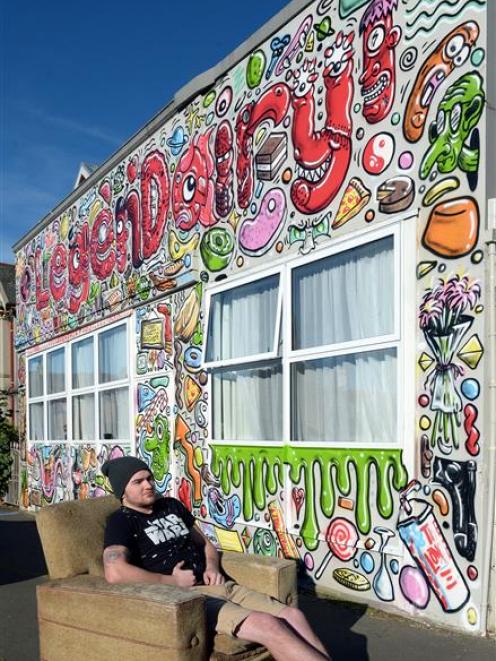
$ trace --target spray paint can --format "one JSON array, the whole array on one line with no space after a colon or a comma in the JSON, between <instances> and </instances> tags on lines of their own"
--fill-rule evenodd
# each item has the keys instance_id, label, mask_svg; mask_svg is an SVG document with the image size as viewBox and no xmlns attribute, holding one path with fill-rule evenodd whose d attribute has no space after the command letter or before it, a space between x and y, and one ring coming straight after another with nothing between
<instances>
[{"instance_id":1,"label":"spray paint can","mask_svg":"<svg viewBox=\"0 0 496 661\"><path fill-rule=\"evenodd\" d=\"M468 587L454 559L439 525L433 513L433 508L427 501L409 497L412 491L418 491L421 485L417 482L412 482L400 495L401 510L398 522L398 531L401 538L431 587L445 612L457 612L468 601L470 594Z\"/></svg>"}]
</instances>

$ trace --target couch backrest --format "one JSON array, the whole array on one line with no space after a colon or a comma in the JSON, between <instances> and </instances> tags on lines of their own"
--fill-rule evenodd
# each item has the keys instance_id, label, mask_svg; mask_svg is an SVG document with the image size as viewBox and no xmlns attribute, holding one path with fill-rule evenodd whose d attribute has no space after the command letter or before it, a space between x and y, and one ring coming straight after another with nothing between
<instances>
[{"instance_id":1,"label":"couch backrest","mask_svg":"<svg viewBox=\"0 0 496 661\"><path fill-rule=\"evenodd\" d=\"M102 559L104 530L107 517L120 506L119 501L112 496L95 498L65 502L45 507L37 513L36 522L41 541L50 578L66 578L80 574L103 575L103 563Z\"/></svg>"}]
</instances>

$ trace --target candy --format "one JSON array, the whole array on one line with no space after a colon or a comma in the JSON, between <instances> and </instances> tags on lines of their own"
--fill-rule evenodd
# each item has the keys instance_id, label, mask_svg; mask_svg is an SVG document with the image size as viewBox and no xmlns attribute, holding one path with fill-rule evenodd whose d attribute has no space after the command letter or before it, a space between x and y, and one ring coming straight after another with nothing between
<instances>
[{"instance_id":1,"label":"candy","mask_svg":"<svg viewBox=\"0 0 496 661\"><path fill-rule=\"evenodd\" d=\"M200 245L200 252L204 263L207 269L214 272L219 271L227 267L231 258L234 248L234 239L227 229L216 227L206 232L203 236Z\"/></svg>"}]
</instances>

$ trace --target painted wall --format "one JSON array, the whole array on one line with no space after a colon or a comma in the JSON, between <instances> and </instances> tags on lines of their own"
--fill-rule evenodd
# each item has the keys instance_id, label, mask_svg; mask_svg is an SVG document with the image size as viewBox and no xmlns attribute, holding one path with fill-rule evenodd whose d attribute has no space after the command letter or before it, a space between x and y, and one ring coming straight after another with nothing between
<instances>
[{"instance_id":1,"label":"painted wall","mask_svg":"<svg viewBox=\"0 0 496 661\"><path fill-rule=\"evenodd\" d=\"M223 548L298 558L311 578L351 599L362 599L473 632L484 631L489 521L482 503L484 476L484 281L483 220L485 216L485 2L481 0L322 0L314 2L221 78L213 88L193 100L17 253L19 350L135 305L135 346L136 435L133 450L147 459L158 475L160 490L175 493L202 519L205 532ZM416 227L416 300L410 303L417 323L416 350L409 367L416 372L415 433L392 450L297 447L217 446L208 442L209 378L201 363L205 327L204 286L292 255L307 255L352 232L385 223L400 215ZM30 444L30 500L35 505L76 496L83 483L89 496L100 494L99 461L118 449L96 444L79 448L69 442L62 446Z\"/></svg>"}]
</instances>

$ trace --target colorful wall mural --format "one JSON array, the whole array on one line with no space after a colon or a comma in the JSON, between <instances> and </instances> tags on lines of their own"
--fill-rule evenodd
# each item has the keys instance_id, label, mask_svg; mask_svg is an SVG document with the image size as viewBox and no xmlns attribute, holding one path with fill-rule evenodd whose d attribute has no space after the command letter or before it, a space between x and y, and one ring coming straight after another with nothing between
<instances>
[{"instance_id":1,"label":"colorful wall mural","mask_svg":"<svg viewBox=\"0 0 496 661\"><path fill-rule=\"evenodd\" d=\"M201 521L204 532L221 548L297 559L308 577L348 598L386 605L459 629L483 632L490 527L479 486L484 479L484 286L486 2L475 0L316 0L175 114L19 251L17 258L18 300L17 345L19 352L98 319L112 321L116 313L133 307L134 341L135 434L128 448L106 444L28 443L28 494L33 507L68 498L100 495L107 490L98 469L105 458L119 452L136 452L152 466L160 492L176 495ZM337 447L287 442L272 445L212 443L210 375L205 367L206 293L211 285L295 257L313 257L338 239L397 221L415 226L416 299L410 302L417 320L415 353L408 364L416 383L415 401L404 404L416 426L411 437L398 439L397 447Z\"/></svg>"}]
</instances>

